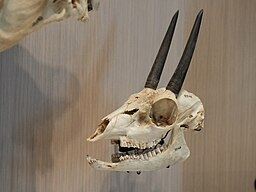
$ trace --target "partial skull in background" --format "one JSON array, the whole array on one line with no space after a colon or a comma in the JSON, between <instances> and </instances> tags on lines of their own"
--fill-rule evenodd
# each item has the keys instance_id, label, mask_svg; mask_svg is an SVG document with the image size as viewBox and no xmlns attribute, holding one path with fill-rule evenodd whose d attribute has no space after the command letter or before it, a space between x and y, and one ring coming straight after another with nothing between
<instances>
[{"instance_id":1,"label":"partial skull in background","mask_svg":"<svg viewBox=\"0 0 256 192\"><path fill-rule=\"evenodd\" d=\"M78 20L85 21L89 18L88 13L89 11L98 9L99 4L99 0L1 0L0 3L0 52L1 52L11 47L28 34L49 23L63 20L71 16L75 16Z\"/></svg>"},{"instance_id":2,"label":"partial skull in background","mask_svg":"<svg viewBox=\"0 0 256 192\"><path fill-rule=\"evenodd\" d=\"M178 12L174 15L151 70L146 82L145 87L141 92L131 95L127 101L118 109L105 117L93 135L87 139L92 142L107 139L111 140L111 143L117 145L119 151L112 155L112 162L105 162L92 158L88 155L87 160L92 167L100 170L127 171L149 171L167 167L188 158L190 152L186 144L184 137L184 130L189 129L199 131L203 128L204 116L204 108L199 98L193 94L181 89L183 83L194 51L201 23L203 11L200 11L197 17L182 57L171 79L166 88L156 89L162 72L172 39L178 16Z\"/></svg>"}]
</instances>

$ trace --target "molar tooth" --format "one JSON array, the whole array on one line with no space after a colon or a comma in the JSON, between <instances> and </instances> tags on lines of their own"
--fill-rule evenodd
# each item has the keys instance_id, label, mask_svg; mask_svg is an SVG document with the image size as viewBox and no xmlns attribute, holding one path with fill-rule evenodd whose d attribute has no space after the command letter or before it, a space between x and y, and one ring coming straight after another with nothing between
<instances>
[{"instance_id":1,"label":"molar tooth","mask_svg":"<svg viewBox=\"0 0 256 192\"><path fill-rule=\"evenodd\" d=\"M144 149L144 143L140 143L140 148L143 149Z\"/></svg>"},{"instance_id":2,"label":"molar tooth","mask_svg":"<svg viewBox=\"0 0 256 192\"><path fill-rule=\"evenodd\" d=\"M122 155L119 159L121 160L119 161L123 161L124 159L124 157Z\"/></svg>"},{"instance_id":3,"label":"molar tooth","mask_svg":"<svg viewBox=\"0 0 256 192\"><path fill-rule=\"evenodd\" d=\"M165 150L165 149L162 145L160 148L161 152Z\"/></svg>"},{"instance_id":4,"label":"molar tooth","mask_svg":"<svg viewBox=\"0 0 256 192\"><path fill-rule=\"evenodd\" d=\"M161 152L159 148L156 148L156 152L158 153L162 153Z\"/></svg>"}]
</instances>

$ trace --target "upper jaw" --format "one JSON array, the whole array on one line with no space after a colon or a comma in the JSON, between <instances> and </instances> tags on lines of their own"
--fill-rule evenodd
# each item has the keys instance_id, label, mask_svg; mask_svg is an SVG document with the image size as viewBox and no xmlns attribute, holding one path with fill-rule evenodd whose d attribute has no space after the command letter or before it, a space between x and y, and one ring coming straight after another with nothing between
<instances>
[{"instance_id":1,"label":"upper jaw","mask_svg":"<svg viewBox=\"0 0 256 192\"><path fill-rule=\"evenodd\" d=\"M126 143L130 142L131 143L146 143L146 145L150 145L152 141L153 142L159 140L165 134L175 126L176 125L172 125L167 127L159 127L152 123L144 126L145 127L139 127L141 126L136 123L137 122L132 119L130 115L124 114L119 114L115 116L110 120L109 121L107 116L98 127L93 135L90 136L87 140L91 142L93 142L105 139L114 139L119 140L121 141L121 145L126 142Z\"/></svg>"}]
</instances>

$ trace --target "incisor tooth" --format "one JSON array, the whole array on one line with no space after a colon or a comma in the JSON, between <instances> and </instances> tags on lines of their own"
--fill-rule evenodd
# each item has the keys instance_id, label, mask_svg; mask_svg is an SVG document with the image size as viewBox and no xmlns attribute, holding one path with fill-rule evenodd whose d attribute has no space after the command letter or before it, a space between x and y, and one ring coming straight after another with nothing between
<instances>
[{"instance_id":1,"label":"incisor tooth","mask_svg":"<svg viewBox=\"0 0 256 192\"><path fill-rule=\"evenodd\" d=\"M144 156L141 154L140 157L140 159L145 160Z\"/></svg>"},{"instance_id":2,"label":"incisor tooth","mask_svg":"<svg viewBox=\"0 0 256 192\"><path fill-rule=\"evenodd\" d=\"M154 149L152 152L153 157L154 156L156 156L156 153Z\"/></svg>"},{"instance_id":3,"label":"incisor tooth","mask_svg":"<svg viewBox=\"0 0 256 192\"><path fill-rule=\"evenodd\" d=\"M148 153L149 158L153 157L152 156L151 152L148 152Z\"/></svg>"}]
</instances>

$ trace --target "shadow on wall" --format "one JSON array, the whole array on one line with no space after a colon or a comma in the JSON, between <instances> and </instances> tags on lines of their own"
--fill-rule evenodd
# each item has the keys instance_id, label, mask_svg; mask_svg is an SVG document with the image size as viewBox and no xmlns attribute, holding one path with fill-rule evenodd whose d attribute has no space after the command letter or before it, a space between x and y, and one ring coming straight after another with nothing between
<instances>
[{"instance_id":1,"label":"shadow on wall","mask_svg":"<svg viewBox=\"0 0 256 192\"><path fill-rule=\"evenodd\" d=\"M63 68L59 67L52 67L38 61L26 50L20 46L16 46L0 54L0 122L0 186L4 187L1 191L21 191L32 192L36 191L35 186L35 178L36 174L45 174L53 165L51 150L52 137L54 126L54 120L61 116L77 99L79 94L79 87L78 80L69 72Z\"/></svg>"},{"instance_id":2,"label":"shadow on wall","mask_svg":"<svg viewBox=\"0 0 256 192\"><path fill-rule=\"evenodd\" d=\"M111 183L109 190L109 192L116 192L120 191L127 192L125 191L134 192L136 191L136 177L138 177L139 176L134 174L136 173L132 173L120 172L112 172L108 174L103 183L102 187L101 192L106 192L106 185L109 183Z\"/></svg>"},{"instance_id":3,"label":"shadow on wall","mask_svg":"<svg viewBox=\"0 0 256 192\"><path fill-rule=\"evenodd\" d=\"M174 171L176 170L171 170L172 168L170 170L163 172L163 170L159 171L149 172L143 172L139 175L138 176L136 172L111 172L106 176L104 181L102 185L101 192L120 192L118 191L127 192L136 192L140 191L163 192L170 192L170 188L167 187L163 189L163 185L172 177L165 177L162 175L168 173L168 171ZM176 188L172 188L171 191L181 191ZM109 185L109 190L106 190L108 185ZM175 180L177 180L176 177Z\"/></svg>"}]
</instances>

